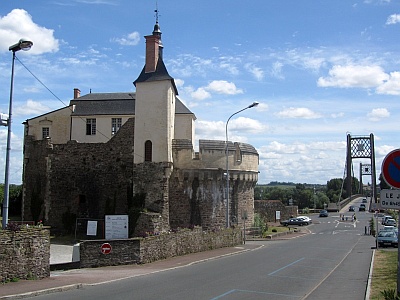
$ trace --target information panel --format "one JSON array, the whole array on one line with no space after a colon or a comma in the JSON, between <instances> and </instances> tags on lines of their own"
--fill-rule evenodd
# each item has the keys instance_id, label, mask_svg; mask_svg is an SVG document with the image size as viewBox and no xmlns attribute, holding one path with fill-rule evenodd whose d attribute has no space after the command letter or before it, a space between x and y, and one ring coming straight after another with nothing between
<instances>
[{"instance_id":1,"label":"information panel","mask_svg":"<svg viewBox=\"0 0 400 300\"><path fill-rule=\"evenodd\" d=\"M106 215L105 218L105 239L127 239L128 237L128 215Z\"/></svg>"},{"instance_id":2,"label":"information panel","mask_svg":"<svg viewBox=\"0 0 400 300\"><path fill-rule=\"evenodd\" d=\"M381 191L380 196L380 203L382 208L389 209L393 209L400 210L400 190L395 190L385 189Z\"/></svg>"}]
</instances>

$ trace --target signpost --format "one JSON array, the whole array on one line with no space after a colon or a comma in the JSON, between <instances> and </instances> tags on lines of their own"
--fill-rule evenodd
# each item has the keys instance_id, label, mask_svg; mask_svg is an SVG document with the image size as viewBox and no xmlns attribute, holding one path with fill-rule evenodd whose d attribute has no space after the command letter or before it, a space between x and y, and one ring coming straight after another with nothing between
<instances>
[{"instance_id":1,"label":"signpost","mask_svg":"<svg viewBox=\"0 0 400 300\"><path fill-rule=\"evenodd\" d=\"M395 149L388 154L383 161L381 171L383 177L387 184L394 188L393 190L386 189L381 191L381 195L380 202L382 208L394 209L398 210L398 226L400 231L400 166L400 149ZM398 263L397 272L397 295L400 295L400 266ZM398 261L400 261L400 248L398 248Z\"/></svg>"},{"instance_id":2,"label":"signpost","mask_svg":"<svg viewBox=\"0 0 400 300\"><path fill-rule=\"evenodd\" d=\"M400 188L400 149L397 149L392 151L387 155L383 161L382 166L382 173L383 177L387 183L388 184L392 187L395 188Z\"/></svg>"},{"instance_id":3,"label":"signpost","mask_svg":"<svg viewBox=\"0 0 400 300\"><path fill-rule=\"evenodd\" d=\"M104 254L110 254L112 250L112 246L108 243L103 243L101 246L101 253Z\"/></svg>"}]
</instances>

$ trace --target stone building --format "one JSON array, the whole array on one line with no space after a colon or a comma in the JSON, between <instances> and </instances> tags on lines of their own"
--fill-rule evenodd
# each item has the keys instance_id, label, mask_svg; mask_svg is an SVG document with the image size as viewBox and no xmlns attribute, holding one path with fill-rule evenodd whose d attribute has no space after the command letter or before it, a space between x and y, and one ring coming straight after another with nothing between
<instances>
[{"instance_id":1,"label":"stone building","mask_svg":"<svg viewBox=\"0 0 400 300\"><path fill-rule=\"evenodd\" d=\"M199 140L199 152L193 151L195 115L181 101L173 78L169 75L163 60L163 48L159 25L156 21L152 35L146 36L146 64L134 83L137 92L115 93L92 93L81 96L79 89L74 89L74 96L69 106L26 120L24 142L23 199L23 215L25 220L42 220L54 229L69 230L75 225L76 218L104 219L105 214L129 214L130 235L136 235L143 231L164 231L179 227L198 225L208 229L225 227L226 221L226 148L228 148L230 191L230 219L234 225L243 225L242 215L247 214L246 225L252 225L254 212L254 187L258 179L258 154L255 148L249 144L228 142L213 140Z\"/></svg>"}]
</instances>

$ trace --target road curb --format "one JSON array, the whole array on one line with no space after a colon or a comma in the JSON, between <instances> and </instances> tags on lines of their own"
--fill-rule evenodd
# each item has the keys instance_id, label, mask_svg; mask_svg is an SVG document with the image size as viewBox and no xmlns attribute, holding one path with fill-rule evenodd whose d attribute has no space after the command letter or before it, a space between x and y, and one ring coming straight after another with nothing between
<instances>
[{"instance_id":1,"label":"road curb","mask_svg":"<svg viewBox=\"0 0 400 300\"><path fill-rule=\"evenodd\" d=\"M9 295L1 297L0 298L2 300L21 299L43 295L51 294L53 293L66 291L75 289L79 289L83 287L85 285L81 283L77 284L67 285L59 287L52 288L36 291L19 294Z\"/></svg>"},{"instance_id":2,"label":"road curb","mask_svg":"<svg viewBox=\"0 0 400 300\"><path fill-rule=\"evenodd\" d=\"M371 285L372 279L373 270L374 258L376 250L377 249L374 249L372 255L370 267L367 282L367 287L365 297L366 300L369 300L370 298Z\"/></svg>"}]
</instances>

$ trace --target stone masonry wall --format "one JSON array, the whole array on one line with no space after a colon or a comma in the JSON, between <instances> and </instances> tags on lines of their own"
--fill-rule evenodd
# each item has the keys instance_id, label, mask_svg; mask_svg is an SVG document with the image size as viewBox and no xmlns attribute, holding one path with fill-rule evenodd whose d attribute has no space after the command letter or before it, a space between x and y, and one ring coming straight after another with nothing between
<instances>
[{"instance_id":1,"label":"stone masonry wall","mask_svg":"<svg viewBox=\"0 0 400 300\"><path fill-rule=\"evenodd\" d=\"M225 247L230 247L238 245L242 243L242 231L238 229L232 229L215 232L203 232L201 228L195 228L192 230L187 229L176 233L167 233L155 236L122 240L98 240L84 241L80 243L80 258L81 268L100 267L107 266L133 264L148 263L167 258L177 256ZM109 243L112 248L111 253L107 254L102 254L100 246L105 243Z\"/></svg>"},{"instance_id":2,"label":"stone masonry wall","mask_svg":"<svg viewBox=\"0 0 400 300\"><path fill-rule=\"evenodd\" d=\"M282 220L286 220L292 216L297 216L298 207L296 206L285 206L281 201L277 200L255 200L254 203L254 212L260 214L265 217L268 222L275 222L275 215L276 211L280 211L281 219Z\"/></svg>"},{"instance_id":3,"label":"stone masonry wall","mask_svg":"<svg viewBox=\"0 0 400 300\"><path fill-rule=\"evenodd\" d=\"M201 226L206 229L218 229L225 228L226 224L226 202L225 198L226 186L226 180L224 180L223 170L219 169L215 170L205 170L187 169L185 170L174 170L170 182L170 223L172 228L194 226L192 225ZM243 226L242 216L247 212L246 226L251 226L254 219L254 186L256 183L252 177L239 176L240 172L231 172L230 195L230 215L231 225Z\"/></svg>"},{"instance_id":4,"label":"stone masonry wall","mask_svg":"<svg viewBox=\"0 0 400 300\"><path fill-rule=\"evenodd\" d=\"M132 198L133 139L134 121L130 118L108 143L101 143L91 144L72 141L66 144L51 144L48 139L46 144L41 141L27 141L25 146L30 148L30 157L26 163L24 177L24 220L30 220L34 218L31 207L36 205L40 212L39 217L46 225L50 225L55 229L64 227L63 220L67 211L71 219L73 215L82 218L103 218L105 214L126 214L129 197Z\"/></svg>"},{"instance_id":5,"label":"stone masonry wall","mask_svg":"<svg viewBox=\"0 0 400 300\"><path fill-rule=\"evenodd\" d=\"M23 279L41 279L50 276L50 233L48 229L36 228L29 228L18 231L4 230L0 230L0 283L14 278Z\"/></svg>"}]
</instances>

